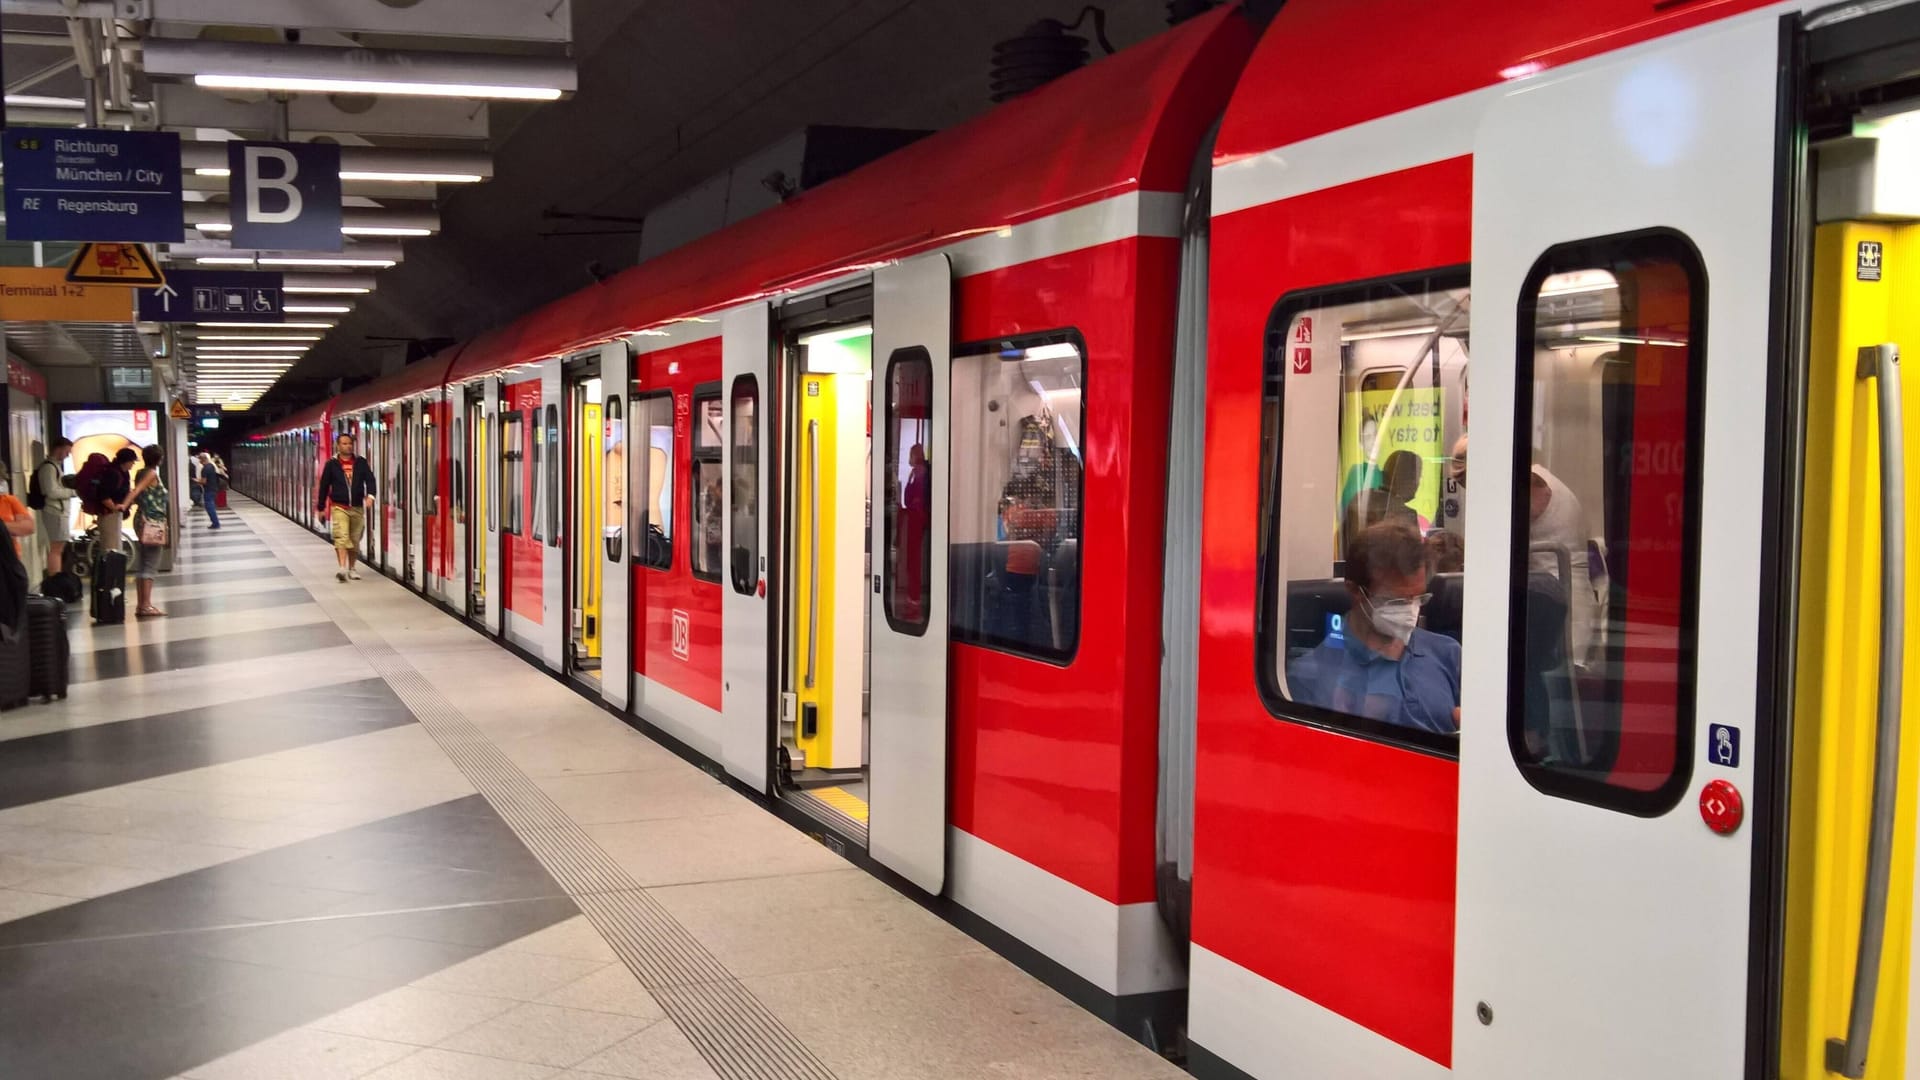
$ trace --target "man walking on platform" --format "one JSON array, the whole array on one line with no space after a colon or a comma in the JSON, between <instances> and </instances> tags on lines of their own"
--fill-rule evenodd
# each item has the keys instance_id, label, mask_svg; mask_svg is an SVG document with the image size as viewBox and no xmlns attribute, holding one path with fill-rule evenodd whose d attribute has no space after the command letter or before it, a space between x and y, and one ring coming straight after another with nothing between
<instances>
[{"instance_id":1,"label":"man walking on platform","mask_svg":"<svg viewBox=\"0 0 1920 1080\"><path fill-rule=\"evenodd\" d=\"M329 459L321 475L316 513L329 516L331 534L340 568L335 575L340 582L360 579L357 569L358 548L364 538L366 510L373 506L376 493L373 471L367 461L354 453L354 441L352 435L342 434L336 439L335 456Z\"/></svg>"}]
</instances>

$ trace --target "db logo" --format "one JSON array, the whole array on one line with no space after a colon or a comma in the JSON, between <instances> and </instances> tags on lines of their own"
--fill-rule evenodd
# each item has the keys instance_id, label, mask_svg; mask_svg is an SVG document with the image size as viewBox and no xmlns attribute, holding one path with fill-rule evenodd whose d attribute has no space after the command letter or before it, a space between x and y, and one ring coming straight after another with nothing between
<instances>
[{"instance_id":1,"label":"db logo","mask_svg":"<svg viewBox=\"0 0 1920 1080\"><path fill-rule=\"evenodd\" d=\"M672 623L671 646L673 655L681 659L688 659L690 654L690 616L685 610L672 610Z\"/></svg>"},{"instance_id":2,"label":"db logo","mask_svg":"<svg viewBox=\"0 0 1920 1080\"><path fill-rule=\"evenodd\" d=\"M1312 356L1312 349L1305 347L1297 347L1292 350L1291 373L1298 375L1311 374Z\"/></svg>"}]
</instances>

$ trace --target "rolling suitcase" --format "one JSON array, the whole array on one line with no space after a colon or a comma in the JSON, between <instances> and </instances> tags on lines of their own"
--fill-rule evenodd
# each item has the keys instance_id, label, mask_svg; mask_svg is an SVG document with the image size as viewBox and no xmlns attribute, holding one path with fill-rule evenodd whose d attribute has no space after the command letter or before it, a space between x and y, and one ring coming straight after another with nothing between
<instances>
[{"instance_id":1,"label":"rolling suitcase","mask_svg":"<svg viewBox=\"0 0 1920 1080\"><path fill-rule=\"evenodd\" d=\"M100 554L92 576L91 616L96 623L113 624L125 622L124 599L127 557L123 552L111 551Z\"/></svg>"},{"instance_id":2,"label":"rolling suitcase","mask_svg":"<svg viewBox=\"0 0 1920 1080\"><path fill-rule=\"evenodd\" d=\"M0 709L9 709L26 704L30 697L28 628L24 618L20 625L10 629L0 628Z\"/></svg>"},{"instance_id":3,"label":"rolling suitcase","mask_svg":"<svg viewBox=\"0 0 1920 1080\"><path fill-rule=\"evenodd\" d=\"M46 702L67 697L69 674L69 645L64 622L64 604L60 599L46 596L29 596L26 607L29 657L29 694Z\"/></svg>"}]
</instances>

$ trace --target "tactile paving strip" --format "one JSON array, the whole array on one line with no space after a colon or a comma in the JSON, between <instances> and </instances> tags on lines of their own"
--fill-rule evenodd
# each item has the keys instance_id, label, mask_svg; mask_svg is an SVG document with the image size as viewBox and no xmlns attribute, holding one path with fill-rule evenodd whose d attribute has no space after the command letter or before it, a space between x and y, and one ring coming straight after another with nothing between
<instances>
[{"instance_id":1,"label":"tactile paving strip","mask_svg":"<svg viewBox=\"0 0 1920 1080\"><path fill-rule=\"evenodd\" d=\"M373 629L326 588L315 588L313 596L442 749L575 902L722 1080L833 1080L833 1075L745 986L685 930L474 725Z\"/></svg>"}]
</instances>

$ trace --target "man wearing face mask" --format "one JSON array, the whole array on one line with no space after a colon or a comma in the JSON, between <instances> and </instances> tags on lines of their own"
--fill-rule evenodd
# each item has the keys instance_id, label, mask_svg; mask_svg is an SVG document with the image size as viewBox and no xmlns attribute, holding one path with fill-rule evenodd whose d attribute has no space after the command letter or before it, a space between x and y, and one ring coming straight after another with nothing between
<instances>
[{"instance_id":1,"label":"man wearing face mask","mask_svg":"<svg viewBox=\"0 0 1920 1080\"><path fill-rule=\"evenodd\" d=\"M1461 645L1452 639L1417 627L1421 606L1427 598L1428 558L1420 533L1402 524L1380 523L1361 530L1347 546L1345 583L1351 602L1341 631L1288 665L1288 680L1292 699L1332 710L1441 734L1456 734L1459 727Z\"/></svg>"}]
</instances>

